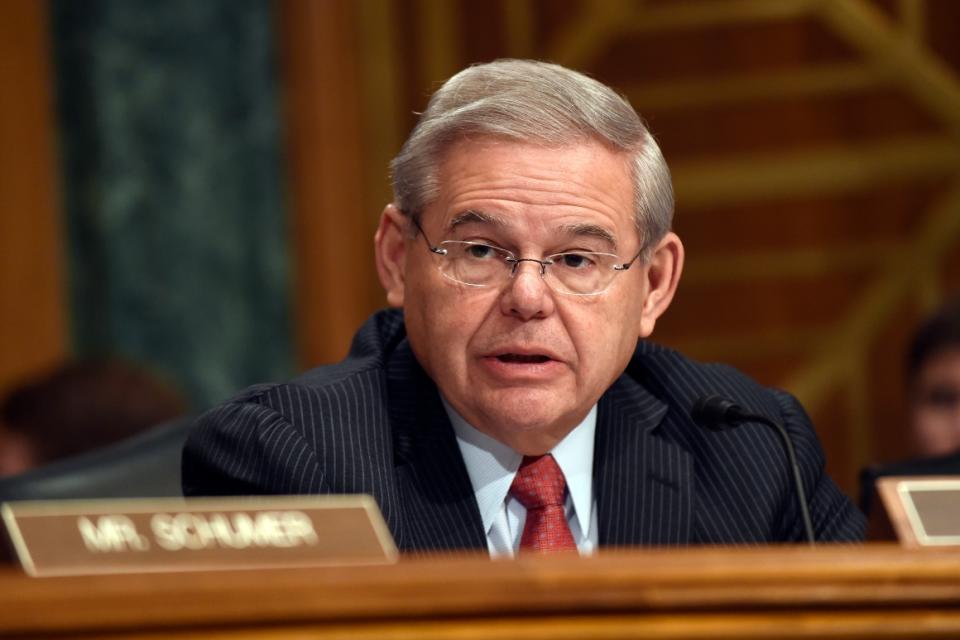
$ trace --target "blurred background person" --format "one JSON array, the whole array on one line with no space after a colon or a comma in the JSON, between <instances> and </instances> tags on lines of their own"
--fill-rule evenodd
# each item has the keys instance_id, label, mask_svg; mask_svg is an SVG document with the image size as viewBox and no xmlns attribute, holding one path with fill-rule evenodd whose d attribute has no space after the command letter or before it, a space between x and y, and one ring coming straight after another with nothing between
<instances>
[{"instance_id":1,"label":"blurred background person","mask_svg":"<svg viewBox=\"0 0 960 640\"><path fill-rule=\"evenodd\" d=\"M917 455L923 457L937 457L960 452L960 297L956 297L943 306L920 326L913 338L907 355L906 370L910 409L910 429Z\"/></svg>"},{"instance_id":2,"label":"blurred background person","mask_svg":"<svg viewBox=\"0 0 960 640\"><path fill-rule=\"evenodd\" d=\"M179 391L146 368L118 359L99 359L67 364L15 388L0 403L0 476L15 475L52 462L104 447L143 432L152 427L186 414L187 406Z\"/></svg>"},{"instance_id":3,"label":"blurred background person","mask_svg":"<svg viewBox=\"0 0 960 640\"><path fill-rule=\"evenodd\" d=\"M907 447L900 455L866 466L860 474L860 509L869 516L874 510L877 479L882 477L899 476L935 476L960 474L960 296L953 296L931 315L920 322L910 338L906 351L904 373L904 395L906 402Z\"/></svg>"}]
</instances>

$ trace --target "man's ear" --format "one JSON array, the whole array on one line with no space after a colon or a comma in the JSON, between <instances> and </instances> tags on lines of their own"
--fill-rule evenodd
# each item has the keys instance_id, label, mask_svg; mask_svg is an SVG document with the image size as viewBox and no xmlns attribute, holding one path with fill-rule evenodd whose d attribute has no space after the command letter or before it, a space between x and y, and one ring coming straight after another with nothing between
<instances>
[{"instance_id":1,"label":"man's ear","mask_svg":"<svg viewBox=\"0 0 960 640\"><path fill-rule=\"evenodd\" d=\"M378 227L374 237L376 267L381 284L386 292L388 305L395 307L402 307L404 299L405 287L405 272L408 220L394 204L388 204L382 213Z\"/></svg>"},{"instance_id":2,"label":"man's ear","mask_svg":"<svg viewBox=\"0 0 960 640\"><path fill-rule=\"evenodd\" d=\"M640 338L648 337L653 331L656 321L668 308L676 291L683 268L684 258L684 248L678 236L672 232L668 232L652 251L644 267L645 286L647 294L643 304L640 329Z\"/></svg>"}]
</instances>

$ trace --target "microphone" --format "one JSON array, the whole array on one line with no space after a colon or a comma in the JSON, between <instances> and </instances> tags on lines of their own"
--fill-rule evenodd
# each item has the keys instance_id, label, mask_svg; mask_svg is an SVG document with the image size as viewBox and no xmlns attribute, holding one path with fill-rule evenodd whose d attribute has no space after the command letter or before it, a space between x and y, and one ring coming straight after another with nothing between
<instances>
[{"instance_id":1,"label":"microphone","mask_svg":"<svg viewBox=\"0 0 960 640\"><path fill-rule=\"evenodd\" d=\"M816 544L807 501L792 439L784 426L778 422L765 416L747 411L730 399L717 395L710 395L699 398L694 405L690 414L696 423L712 431L722 431L732 429L746 422L758 422L774 429L781 437L792 471L794 487L797 498L807 542L812 546Z\"/></svg>"}]
</instances>

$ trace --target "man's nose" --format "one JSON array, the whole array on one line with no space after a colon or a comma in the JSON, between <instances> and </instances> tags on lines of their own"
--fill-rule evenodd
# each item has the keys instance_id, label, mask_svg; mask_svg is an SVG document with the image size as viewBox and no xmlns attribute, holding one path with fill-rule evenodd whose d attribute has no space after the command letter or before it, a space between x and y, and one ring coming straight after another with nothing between
<instances>
[{"instance_id":1,"label":"man's nose","mask_svg":"<svg viewBox=\"0 0 960 640\"><path fill-rule=\"evenodd\" d=\"M554 308L553 294L541 275L542 267L539 262L523 260L517 264L501 298L501 306L503 314L515 316L524 320L547 316L553 312Z\"/></svg>"}]
</instances>

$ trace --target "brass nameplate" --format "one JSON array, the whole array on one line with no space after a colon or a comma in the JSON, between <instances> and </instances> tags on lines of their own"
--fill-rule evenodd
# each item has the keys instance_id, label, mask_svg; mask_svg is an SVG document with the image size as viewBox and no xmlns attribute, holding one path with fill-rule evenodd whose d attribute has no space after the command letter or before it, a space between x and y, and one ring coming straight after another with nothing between
<instances>
[{"instance_id":1,"label":"brass nameplate","mask_svg":"<svg viewBox=\"0 0 960 640\"><path fill-rule=\"evenodd\" d=\"M397 550L376 503L369 495L346 496L304 496L292 497L90 500L9 502L2 505L3 519L21 565L29 575L40 576L267 568L386 563L396 561Z\"/></svg>"},{"instance_id":2,"label":"brass nameplate","mask_svg":"<svg viewBox=\"0 0 960 640\"><path fill-rule=\"evenodd\" d=\"M878 493L898 538L903 545L911 547L960 545L960 477L881 477L877 482Z\"/></svg>"}]
</instances>

